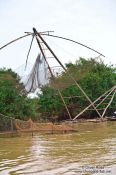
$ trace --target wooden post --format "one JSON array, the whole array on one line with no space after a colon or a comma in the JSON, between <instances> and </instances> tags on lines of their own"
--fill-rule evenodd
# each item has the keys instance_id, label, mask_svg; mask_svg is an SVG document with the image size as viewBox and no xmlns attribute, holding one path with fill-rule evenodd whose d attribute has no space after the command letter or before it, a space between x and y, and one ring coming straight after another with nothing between
<instances>
[{"instance_id":1,"label":"wooden post","mask_svg":"<svg viewBox=\"0 0 116 175\"><path fill-rule=\"evenodd\" d=\"M106 112L106 111L112 102L116 92L116 90L115 90L110 101L106 107L102 115L102 119L103 118Z\"/></svg>"},{"instance_id":2,"label":"wooden post","mask_svg":"<svg viewBox=\"0 0 116 175\"><path fill-rule=\"evenodd\" d=\"M11 117L10 121L11 119L11 132L13 132L13 119Z\"/></svg>"},{"instance_id":3,"label":"wooden post","mask_svg":"<svg viewBox=\"0 0 116 175\"><path fill-rule=\"evenodd\" d=\"M69 116L70 120L72 120L72 118L67 106L63 97L59 89L58 88L58 92L61 98L66 109Z\"/></svg>"}]
</instances>

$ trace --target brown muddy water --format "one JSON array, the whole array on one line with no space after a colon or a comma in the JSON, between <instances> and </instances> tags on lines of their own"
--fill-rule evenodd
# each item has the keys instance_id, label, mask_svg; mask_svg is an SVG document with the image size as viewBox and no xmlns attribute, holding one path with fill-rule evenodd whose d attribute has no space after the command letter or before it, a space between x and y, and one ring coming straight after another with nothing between
<instances>
[{"instance_id":1,"label":"brown muddy water","mask_svg":"<svg viewBox=\"0 0 116 175\"><path fill-rule=\"evenodd\" d=\"M89 175L93 174L98 175L116 175L116 122L104 122L102 123L83 123L77 124L78 132L74 133L66 134L54 134L42 135L36 133L33 137L28 135L28 136L15 137L9 138L0 138L0 175Z\"/></svg>"}]
</instances>

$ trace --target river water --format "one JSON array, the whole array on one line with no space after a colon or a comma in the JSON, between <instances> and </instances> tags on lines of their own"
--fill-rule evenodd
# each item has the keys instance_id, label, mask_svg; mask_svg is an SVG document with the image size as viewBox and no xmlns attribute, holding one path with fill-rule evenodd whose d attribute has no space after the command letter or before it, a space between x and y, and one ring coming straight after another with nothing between
<instances>
[{"instance_id":1,"label":"river water","mask_svg":"<svg viewBox=\"0 0 116 175\"><path fill-rule=\"evenodd\" d=\"M116 175L116 122L104 122L102 123L83 123L77 125L78 131L79 132L67 134L37 134L37 133L32 137L31 135L18 137L6 138L0 138L0 175L89 175L93 174L98 175Z\"/></svg>"}]
</instances>

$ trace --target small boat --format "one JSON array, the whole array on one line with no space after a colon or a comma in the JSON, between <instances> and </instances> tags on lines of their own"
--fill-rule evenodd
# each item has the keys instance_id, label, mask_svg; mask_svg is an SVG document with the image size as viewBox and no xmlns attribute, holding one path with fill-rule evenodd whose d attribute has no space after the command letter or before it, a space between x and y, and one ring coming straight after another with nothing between
<instances>
[{"instance_id":1,"label":"small boat","mask_svg":"<svg viewBox=\"0 0 116 175\"><path fill-rule=\"evenodd\" d=\"M107 117L107 120L110 121L116 121L116 117Z\"/></svg>"}]
</instances>

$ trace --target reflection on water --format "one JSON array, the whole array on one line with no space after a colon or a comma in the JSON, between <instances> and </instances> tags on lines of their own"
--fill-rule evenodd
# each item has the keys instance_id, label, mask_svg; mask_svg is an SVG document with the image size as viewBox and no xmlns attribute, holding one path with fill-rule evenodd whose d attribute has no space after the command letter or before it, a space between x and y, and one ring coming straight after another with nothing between
<instances>
[{"instance_id":1,"label":"reflection on water","mask_svg":"<svg viewBox=\"0 0 116 175\"><path fill-rule=\"evenodd\" d=\"M46 135L35 134L33 138L30 136L25 136L13 138L0 138L0 175L25 175L25 174L29 175L33 174L34 175L76 175L81 174L85 175L95 174L100 175L98 174L106 175L104 174L110 175L108 174L114 175L116 171L116 122L100 123L96 124L90 123L77 124L78 129L77 133L66 134L62 134Z\"/></svg>"}]
</instances>

